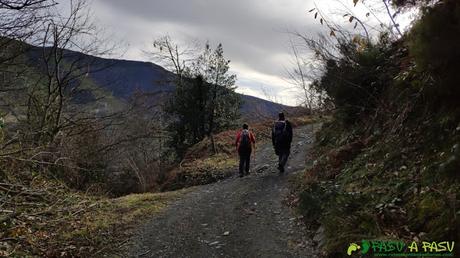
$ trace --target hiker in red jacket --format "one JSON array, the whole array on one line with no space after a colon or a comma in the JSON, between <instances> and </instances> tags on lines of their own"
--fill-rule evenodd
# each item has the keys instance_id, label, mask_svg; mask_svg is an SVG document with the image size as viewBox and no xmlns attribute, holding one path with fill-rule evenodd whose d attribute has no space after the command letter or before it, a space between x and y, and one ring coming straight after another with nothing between
<instances>
[{"instance_id":1,"label":"hiker in red jacket","mask_svg":"<svg viewBox=\"0 0 460 258\"><path fill-rule=\"evenodd\" d=\"M253 133L249 131L248 126L247 124L243 124L243 128L237 133L235 145L240 158L239 167L239 173L240 177L242 177L249 174L250 162L250 160L252 149L256 150L255 149L255 138Z\"/></svg>"}]
</instances>

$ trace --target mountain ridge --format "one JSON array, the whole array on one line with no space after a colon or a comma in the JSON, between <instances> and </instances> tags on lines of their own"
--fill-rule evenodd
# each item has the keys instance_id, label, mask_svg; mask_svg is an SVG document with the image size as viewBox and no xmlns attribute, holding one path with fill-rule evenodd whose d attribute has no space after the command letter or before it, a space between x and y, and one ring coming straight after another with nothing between
<instances>
[{"instance_id":1,"label":"mountain ridge","mask_svg":"<svg viewBox=\"0 0 460 258\"><path fill-rule=\"evenodd\" d=\"M64 54L70 60L77 58L84 60L88 60L87 75L96 85L107 91L111 92L113 96L125 101L132 97L136 92L151 93L157 93L161 92L169 94L173 93L175 89L175 85L171 82L174 74L163 67L153 62L100 57L85 54L77 51L69 50L65 50ZM277 103L254 96L238 93L243 103L239 111L246 117L254 118L261 117L274 117L279 111L293 111L298 108ZM33 63L39 64L44 49L31 46L28 56Z\"/></svg>"}]
</instances>

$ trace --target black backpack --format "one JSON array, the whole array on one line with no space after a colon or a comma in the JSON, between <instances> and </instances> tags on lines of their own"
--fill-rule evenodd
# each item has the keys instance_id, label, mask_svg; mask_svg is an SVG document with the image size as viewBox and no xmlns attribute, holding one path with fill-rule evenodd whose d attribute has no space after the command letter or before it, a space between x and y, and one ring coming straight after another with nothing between
<instances>
[{"instance_id":1,"label":"black backpack","mask_svg":"<svg viewBox=\"0 0 460 258\"><path fill-rule=\"evenodd\" d=\"M275 122L273 130L274 134L274 136L275 144L278 146L287 142L287 133L286 126L287 126L285 121L279 121Z\"/></svg>"},{"instance_id":2,"label":"black backpack","mask_svg":"<svg viewBox=\"0 0 460 258\"><path fill-rule=\"evenodd\" d=\"M249 150L251 149L251 145L250 134L248 130L243 130L241 134L239 149L240 150Z\"/></svg>"}]
</instances>

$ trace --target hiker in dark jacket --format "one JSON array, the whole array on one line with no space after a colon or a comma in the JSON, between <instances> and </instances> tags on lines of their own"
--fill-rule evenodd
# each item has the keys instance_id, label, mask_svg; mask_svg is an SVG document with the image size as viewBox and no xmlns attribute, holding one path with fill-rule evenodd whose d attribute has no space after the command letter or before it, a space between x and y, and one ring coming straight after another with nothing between
<instances>
[{"instance_id":1,"label":"hiker in dark jacket","mask_svg":"<svg viewBox=\"0 0 460 258\"><path fill-rule=\"evenodd\" d=\"M249 131L248 126L247 124L243 124L243 128L237 133L235 146L240 158L239 167L239 173L240 177L242 177L249 174L250 162L251 153L254 148L255 151L255 138L253 133Z\"/></svg>"},{"instance_id":2,"label":"hiker in dark jacket","mask_svg":"<svg viewBox=\"0 0 460 258\"><path fill-rule=\"evenodd\" d=\"M274 149L276 154L279 158L278 163L278 169L280 173L284 173L286 164L290 153L290 150L293 134L291 123L285 119L284 113L279 113L279 120L275 122L272 131L272 141Z\"/></svg>"}]
</instances>

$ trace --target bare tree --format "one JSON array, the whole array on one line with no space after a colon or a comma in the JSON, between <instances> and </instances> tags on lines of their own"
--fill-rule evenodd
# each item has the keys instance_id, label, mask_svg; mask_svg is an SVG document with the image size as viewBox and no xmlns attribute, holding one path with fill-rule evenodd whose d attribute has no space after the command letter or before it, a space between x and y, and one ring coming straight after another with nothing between
<instances>
[{"instance_id":1,"label":"bare tree","mask_svg":"<svg viewBox=\"0 0 460 258\"><path fill-rule=\"evenodd\" d=\"M133 98L134 103L121 101L115 110L110 101L104 102L106 93L94 84L92 74L109 68L117 62L101 61L98 57L111 55L115 46L107 42L101 31L93 22L87 2L83 0L70 0L70 10L66 12L51 5L44 5L47 1L41 2L43 8L37 10L41 16L39 24L34 24L35 32L29 37L18 37L11 43L12 47L27 46L18 57L0 65L0 70L17 71L9 80L12 85L3 85L0 97L0 111L14 112L18 122L14 124L7 122L7 129L15 127L19 133L0 140L0 160L19 162L25 165L32 164L42 167L46 172L50 167L54 167L52 177L60 177L71 186L80 189L85 189L94 184L105 185L105 189L119 194L152 189L166 177L162 172L160 160L164 157L160 146L165 133L157 122L156 118L161 107L151 105L152 101L145 99L159 97L146 94L136 94ZM22 1L25 5L9 6L21 11L32 10L32 1ZM79 103L80 99L86 91L91 93L89 100ZM20 1L9 1L10 4L19 4ZM125 179L132 179L129 184Z\"/></svg>"},{"instance_id":2,"label":"bare tree","mask_svg":"<svg viewBox=\"0 0 460 258\"><path fill-rule=\"evenodd\" d=\"M23 10L29 8L34 9L43 7L43 4L49 5L50 0L1 0L0 3L0 9L17 10Z\"/></svg>"},{"instance_id":3,"label":"bare tree","mask_svg":"<svg viewBox=\"0 0 460 258\"><path fill-rule=\"evenodd\" d=\"M49 17L46 11L55 4L54 0L0 0L0 64L13 60L14 58L23 53L18 45L16 41L25 41L30 40L35 36L39 34L39 24L45 19Z\"/></svg>"},{"instance_id":4,"label":"bare tree","mask_svg":"<svg viewBox=\"0 0 460 258\"><path fill-rule=\"evenodd\" d=\"M366 1L360 0L347 1L339 0L335 0L335 3L341 7L337 14L339 17L342 16L347 20L343 24L351 23L354 30L361 28L364 33L364 37L369 42L372 40L374 35L388 32L396 37L402 37L403 34L397 21L398 17L403 11L403 9L397 7L409 5L413 6L415 2L428 4L430 2L435 2L436 0L407 1L403 0L370 0ZM336 34L347 30L344 26L336 23L329 15L325 15L315 4L315 7L308 11L314 14L314 18L319 20L320 24L326 26L330 31L330 36L336 36ZM357 14L350 5L352 2L354 6L360 5L365 12L365 14ZM392 8L396 6L397 9Z\"/></svg>"},{"instance_id":5,"label":"bare tree","mask_svg":"<svg viewBox=\"0 0 460 258\"><path fill-rule=\"evenodd\" d=\"M150 51L146 52L155 62L161 65L167 69L175 73L180 83L189 71L191 64L196 58L197 47L183 47L173 40L169 36L165 36L154 40L153 45L155 51Z\"/></svg>"},{"instance_id":6,"label":"bare tree","mask_svg":"<svg viewBox=\"0 0 460 258\"><path fill-rule=\"evenodd\" d=\"M299 51L296 45L295 45L291 39L291 50L293 57L293 62L295 66L292 71L287 71L288 75L291 80L293 84L302 90L303 94L302 102L303 102L305 107L311 111L313 108L313 98L314 94L311 89L309 85L309 81L307 77L307 72L305 68L306 64L305 60L301 58Z\"/></svg>"},{"instance_id":7,"label":"bare tree","mask_svg":"<svg viewBox=\"0 0 460 258\"><path fill-rule=\"evenodd\" d=\"M107 68L96 65L94 56L102 56L108 54L113 48L107 48L101 40L99 31L92 22L86 1L82 0L72 0L70 6L70 13L67 17L57 14L43 25L43 38L41 44L41 51L37 69L39 74L44 74L40 80L28 89L27 112L27 124L31 126L38 142L51 141L63 128L76 125L79 121L87 120L87 115L77 109L72 112L71 99L81 91L81 87L89 73L94 73Z\"/></svg>"},{"instance_id":8,"label":"bare tree","mask_svg":"<svg viewBox=\"0 0 460 258\"><path fill-rule=\"evenodd\" d=\"M315 39L311 36L302 34L298 32L291 32L292 37L290 43L292 58L292 68L285 70L289 79L288 82L292 84L303 93L300 99L302 103L310 112L314 112L316 110L321 110L327 97L324 92L315 87L315 79L320 77L325 70L322 60L338 60L340 55L336 42L332 38L325 35L320 35ZM340 35L346 35L346 32L341 32Z\"/></svg>"},{"instance_id":9,"label":"bare tree","mask_svg":"<svg viewBox=\"0 0 460 258\"><path fill-rule=\"evenodd\" d=\"M33 41L34 37L40 34L40 24L48 17L47 10L56 3L52 0L1 0L0 3L0 94L7 92L18 91L24 88L24 75L27 71L20 58L29 48L27 44L22 44L22 42L29 41ZM0 104L3 108L8 107L10 103L4 103L5 99L4 97ZM14 113L14 109L10 109L8 113Z\"/></svg>"}]
</instances>

